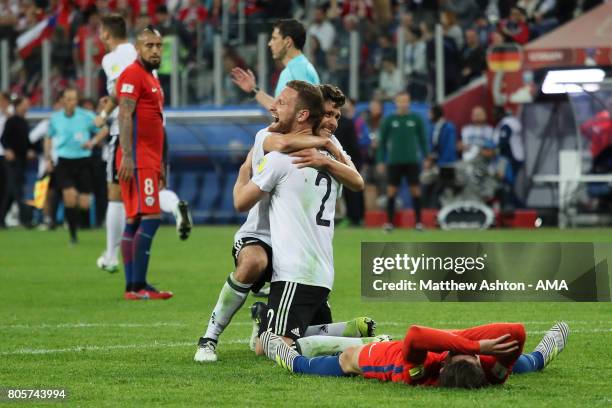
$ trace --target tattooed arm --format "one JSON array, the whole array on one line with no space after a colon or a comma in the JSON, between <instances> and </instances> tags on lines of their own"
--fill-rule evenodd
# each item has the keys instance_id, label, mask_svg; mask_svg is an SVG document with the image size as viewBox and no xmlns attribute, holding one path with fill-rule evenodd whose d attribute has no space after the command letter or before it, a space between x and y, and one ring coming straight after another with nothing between
<instances>
[{"instance_id":1,"label":"tattooed arm","mask_svg":"<svg viewBox=\"0 0 612 408\"><path fill-rule=\"evenodd\" d=\"M134 165L132 145L133 141L132 135L133 129L133 116L136 105L136 101L126 97L122 97L119 103L119 112L118 117L120 146L122 150L122 158L118 173L119 178L124 181L130 181L134 172Z\"/></svg>"}]
</instances>

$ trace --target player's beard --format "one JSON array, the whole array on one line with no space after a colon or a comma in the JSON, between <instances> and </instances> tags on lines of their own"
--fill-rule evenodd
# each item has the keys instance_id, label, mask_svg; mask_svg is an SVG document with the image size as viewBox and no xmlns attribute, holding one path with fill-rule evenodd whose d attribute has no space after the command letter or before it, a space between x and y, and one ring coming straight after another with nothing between
<instances>
[{"instance_id":1,"label":"player's beard","mask_svg":"<svg viewBox=\"0 0 612 408\"><path fill-rule=\"evenodd\" d=\"M293 126L293 125L292 121L287 120L283 121L279 120L279 121L273 123L268 127L269 132L271 132L283 134L289 133Z\"/></svg>"},{"instance_id":2,"label":"player's beard","mask_svg":"<svg viewBox=\"0 0 612 408\"><path fill-rule=\"evenodd\" d=\"M142 61L143 65L147 71L152 71L160 68L161 60L157 62L150 62L143 59Z\"/></svg>"}]
</instances>

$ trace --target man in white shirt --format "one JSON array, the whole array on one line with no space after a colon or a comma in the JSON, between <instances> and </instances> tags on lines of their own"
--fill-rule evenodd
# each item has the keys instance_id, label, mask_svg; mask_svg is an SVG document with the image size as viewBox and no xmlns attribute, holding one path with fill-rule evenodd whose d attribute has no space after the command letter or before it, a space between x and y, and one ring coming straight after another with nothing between
<instances>
[{"instance_id":1,"label":"man in white shirt","mask_svg":"<svg viewBox=\"0 0 612 408\"><path fill-rule=\"evenodd\" d=\"M334 276L332 243L334 228L335 202L341 193L341 184L329 175L325 168L298 160L296 164L291 156L277 152L271 152L258 161L251 180L252 158L251 154L241 168L234 189L234 205L240 211L248 210L262 199L269 199L269 216L273 253L273 270L271 288L267 310L260 324L260 333L269 330L283 337L289 342L294 342L303 336L310 325L331 323L331 312L327 300L333 285ZM318 129L323 113L323 100L320 92L316 87L301 81L290 81L269 109L277 120L268 130L286 133L307 134ZM256 352L263 353L259 344Z\"/></svg>"},{"instance_id":2,"label":"man in white shirt","mask_svg":"<svg viewBox=\"0 0 612 408\"><path fill-rule=\"evenodd\" d=\"M213 362L217 360L216 348L219 337L245 301L249 291L257 292L266 281L270 281L272 274L272 242L268 215L269 199L263 198L250 209L247 219L236 234L232 251L236 268L229 276L220 293L210 319L204 336L200 338L194 360L200 362ZM270 128L263 129L257 134L251 152L252 160L251 172L256 173L257 164L268 151L292 152L303 165L326 166L330 174L351 190L363 190L363 180L333 134L337 127L341 107L344 103L345 97L339 89L331 85L325 84L320 86L324 100L324 116L318 132L321 137L317 136L290 134L281 134L286 127L273 123ZM356 320L348 323L338 323L333 329L338 329L332 335L341 335L346 333L347 327L357 324ZM339 161L333 160L319 152L317 148L328 149ZM277 133L272 133L272 129L277 129ZM314 335L318 333L313 329Z\"/></svg>"},{"instance_id":3,"label":"man in white shirt","mask_svg":"<svg viewBox=\"0 0 612 408\"><path fill-rule=\"evenodd\" d=\"M486 112L482 106L478 105L472 109L471 118L472 119L471 123L463 127L461 131L461 140L458 145L458 149L462 154L463 161L467 162L473 160L479 155L480 149L484 146L487 141L493 141L493 129L487 122Z\"/></svg>"}]
</instances>

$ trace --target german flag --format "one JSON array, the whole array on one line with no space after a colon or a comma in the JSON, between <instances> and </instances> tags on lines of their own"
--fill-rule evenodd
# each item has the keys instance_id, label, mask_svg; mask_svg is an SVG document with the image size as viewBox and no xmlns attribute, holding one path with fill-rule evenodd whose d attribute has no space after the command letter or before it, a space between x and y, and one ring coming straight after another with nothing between
<instances>
[{"instance_id":1,"label":"german flag","mask_svg":"<svg viewBox=\"0 0 612 408\"><path fill-rule=\"evenodd\" d=\"M503 44L501 45L495 46L490 49L487 55L487 61L489 70L493 72L515 72L520 70L522 65L522 50L517 44Z\"/></svg>"}]
</instances>

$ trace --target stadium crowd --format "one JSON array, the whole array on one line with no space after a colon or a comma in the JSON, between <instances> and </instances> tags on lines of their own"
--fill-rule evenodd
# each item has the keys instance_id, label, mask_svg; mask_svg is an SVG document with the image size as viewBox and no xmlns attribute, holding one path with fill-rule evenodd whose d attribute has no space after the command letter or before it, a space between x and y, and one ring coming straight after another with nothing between
<instances>
[{"instance_id":1,"label":"stadium crowd","mask_svg":"<svg viewBox=\"0 0 612 408\"><path fill-rule=\"evenodd\" d=\"M309 21L306 27L310 37L306 52L317 69L323 83L334 83L348 90L350 34L356 30L360 36L359 62L361 99L366 100L375 97L390 99L406 84L414 100L431 101L433 97L432 85L435 81L433 33L435 24L440 23L444 29L445 89L447 94L480 75L486 69L485 54L488 46L509 41L524 44L598 4L601 0L335 0L317 2L257 0L240 1L204 0L1 0L0 5L0 40L8 38L11 48L20 57L12 59L10 92L29 96L33 105L41 104L41 46L30 48L16 43L16 39L46 19L52 27L52 89L54 93L69 85L84 89L83 75L86 43L92 41L94 66L98 68L105 51L98 35L100 16L116 11L127 18L130 39L143 27L152 24L164 35L164 45L174 37L180 45L180 68L203 72L211 70L213 50L212 34L223 29L223 7L226 7L228 30L224 52L224 66L227 72L236 66L245 67L251 65L256 53L251 52L259 32L269 33L272 23L279 18L295 17L302 21ZM168 52L159 70L162 85L167 89L173 66ZM397 63L397 42L399 32L405 33L404 72L400 72ZM227 102L244 102L246 97L226 81ZM239 4L244 4L245 27L243 39L238 36ZM272 87L283 67L276 65L270 79ZM191 92L189 101L195 103L207 102ZM104 78L98 81L98 95L104 95Z\"/></svg>"},{"instance_id":2,"label":"stadium crowd","mask_svg":"<svg viewBox=\"0 0 612 408\"><path fill-rule=\"evenodd\" d=\"M279 18L297 16L310 22L306 27L309 37L306 53L318 72L322 83L334 83L344 90L348 89L350 33L357 30L361 38L359 51L360 93L368 104L366 111L357 113L354 100L346 102L337 132L338 138L366 180L365 193L345 193L347 220L353 224L361 224L365 211L386 207L389 221L393 221L397 191L386 189L389 168L380 165L417 164L416 174L399 173L396 185L406 176L410 185L420 187L410 190L419 223L419 207L439 207L444 204L445 194L456 193L458 186L445 184L440 174L459 163L457 173L464 173L462 191L485 202L503 207L521 206L513 192L513 185L524 159L520 123L511 112L500 110L490 119L482 106L472 106L472 123L460 129L445 118L443 108L434 104L428 113L431 126L419 125L418 137L428 142L418 147L421 151L409 151L410 163L391 163L386 142L393 119L384 114L384 102L393 101L398 109L397 115L410 115L418 124L421 118L398 106L398 95L408 95L408 101L432 102L435 64L433 34L435 24L440 23L444 30L445 90L450 93L482 74L486 68L486 50L488 46L507 42L526 43L601 2L594 0L445 0L432 1L352 0L318 2L313 9L305 9L305 2L245 1L230 1L227 9L230 29L224 55L226 102L253 102L250 94L241 92L232 82L229 74L233 68L255 66L244 53L253 48L257 32L271 33L271 23ZM12 50L19 58L12 59L10 92L0 96L0 188L0 226L13 202L22 203L25 167L26 162L42 156L42 146L33 142L27 123L23 118L30 105L41 105L41 46L25 49L16 39L52 16L52 97L59 102L61 91L70 87L84 90L85 44L93 44L93 65L97 71L106 50L99 36L100 16L117 11L127 19L129 39L151 23L162 33L164 43L174 38L179 40L181 69L201 63L206 67L212 67L212 33L221 31L223 8L222 0L164 0L30 1L0 0L0 40L8 39ZM158 71L167 101L173 64L165 52ZM397 43L400 31L406 40L404 72L399 72L397 65ZM238 4L245 4L246 32L243 44L237 34ZM104 218L104 177L101 171L93 185L101 185L97 224ZM283 67L277 60L268 86L272 89ZM100 72L97 95L105 95L105 77ZM102 168L99 149L93 149L98 168ZM22 225L29 223L24 216L27 209L19 211ZM469 186L487 186L480 189Z\"/></svg>"}]
</instances>

